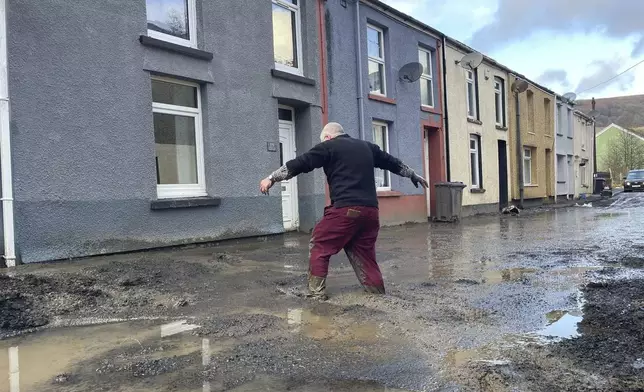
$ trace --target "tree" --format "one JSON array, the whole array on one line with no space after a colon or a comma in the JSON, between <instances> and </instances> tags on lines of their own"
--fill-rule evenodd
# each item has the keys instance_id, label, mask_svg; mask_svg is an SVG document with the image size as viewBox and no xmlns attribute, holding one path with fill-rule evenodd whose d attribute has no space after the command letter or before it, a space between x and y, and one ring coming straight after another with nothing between
<instances>
[{"instance_id":1,"label":"tree","mask_svg":"<svg viewBox=\"0 0 644 392\"><path fill-rule=\"evenodd\" d=\"M624 132L619 132L619 135L609 141L607 145L606 154L604 158L604 165L611 171L613 179L621 179L629 170L640 169L644 168L644 141L634 135Z\"/></svg>"}]
</instances>

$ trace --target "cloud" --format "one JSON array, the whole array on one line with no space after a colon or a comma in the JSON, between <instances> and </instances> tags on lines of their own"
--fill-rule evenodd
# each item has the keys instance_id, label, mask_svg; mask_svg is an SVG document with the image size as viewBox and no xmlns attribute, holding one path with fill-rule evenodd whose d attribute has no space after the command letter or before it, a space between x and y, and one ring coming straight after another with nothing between
<instances>
[{"instance_id":1,"label":"cloud","mask_svg":"<svg viewBox=\"0 0 644 392\"><path fill-rule=\"evenodd\" d=\"M632 57L634 58L644 55L644 35L636 44L631 54Z\"/></svg>"},{"instance_id":2,"label":"cloud","mask_svg":"<svg viewBox=\"0 0 644 392\"><path fill-rule=\"evenodd\" d=\"M640 38L639 49L644 50L643 46L642 31L644 31L644 1L638 0L622 0L618 3L608 0L499 0L499 6L490 23L475 32L469 43L474 47L486 51L494 50L510 42L523 40L530 37L536 31L569 32L579 32L586 33L599 32L611 38L625 38L633 36Z\"/></svg>"},{"instance_id":3,"label":"cloud","mask_svg":"<svg viewBox=\"0 0 644 392\"><path fill-rule=\"evenodd\" d=\"M537 79L538 82L547 85L556 83L560 85L564 88L568 88L572 85L568 79L568 74L566 70L562 69L548 69L541 74Z\"/></svg>"},{"instance_id":4,"label":"cloud","mask_svg":"<svg viewBox=\"0 0 644 392\"><path fill-rule=\"evenodd\" d=\"M613 86L617 87L621 91L626 91L632 88L635 81L635 75L632 73L627 73L606 83L602 83L616 76L624 65L623 59L618 58L604 61L595 61L590 66L595 69L592 73L585 76L580 80L576 90L584 95L588 95L597 94L608 89ZM593 90L585 91L592 88ZM602 86L596 86L600 84Z\"/></svg>"}]
</instances>

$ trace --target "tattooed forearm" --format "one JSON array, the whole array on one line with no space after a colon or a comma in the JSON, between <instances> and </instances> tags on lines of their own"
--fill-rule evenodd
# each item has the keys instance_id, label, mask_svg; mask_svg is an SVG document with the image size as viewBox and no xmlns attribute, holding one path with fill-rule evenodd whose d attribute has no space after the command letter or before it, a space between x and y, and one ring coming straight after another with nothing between
<instances>
[{"instance_id":1,"label":"tattooed forearm","mask_svg":"<svg viewBox=\"0 0 644 392\"><path fill-rule=\"evenodd\" d=\"M410 178L415 174L414 170L412 169L407 165L401 162L400 165L399 171L397 174L400 176Z\"/></svg>"},{"instance_id":2,"label":"tattooed forearm","mask_svg":"<svg viewBox=\"0 0 644 392\"><path fill-rule=\"evenodd\" d=\"M291 179L293 177L293 173L290 172L286 165L283 165L283 166L273 172L271 175L274 182L279 182Z\"/></svg>"}]
</instances>

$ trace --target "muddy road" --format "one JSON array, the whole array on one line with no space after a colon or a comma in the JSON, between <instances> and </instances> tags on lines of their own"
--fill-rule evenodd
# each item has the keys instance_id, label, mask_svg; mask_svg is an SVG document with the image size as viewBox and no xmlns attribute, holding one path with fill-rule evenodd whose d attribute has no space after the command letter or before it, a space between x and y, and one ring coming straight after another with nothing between
<instances>
[{"instance_id":1,"label":"muddy road","mask_svg":"<svg viewBox=\"0 0 644 392\"><path fill-rule=\"evenodd\" d=\"M644 194L622 194L600 205L535 212L518 217L492 216L467 219L459 224L416 225L382 229L377 253L389 294L382 296L364 295L344 255L332 259L327 302L310 301L296 295L304 286L307 268L308 236L296 235L215 246L96 258L62 263L24 266L0 273L0 374L0 392L61 391L309 391L636 391L644 389Z\"/></svg>"}]
</instances>

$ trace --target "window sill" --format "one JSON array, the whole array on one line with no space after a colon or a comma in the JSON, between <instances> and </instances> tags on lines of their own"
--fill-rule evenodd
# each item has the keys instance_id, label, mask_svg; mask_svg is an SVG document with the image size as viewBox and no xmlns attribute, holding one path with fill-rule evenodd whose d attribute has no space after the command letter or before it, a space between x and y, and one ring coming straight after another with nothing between
<instances>
[{"instance_id":1,"label":"window sill","mask_svg":"<svg viewBox=\"0 0 644 392\"><path fill-rule=\"evenodd\" d=\"M552 135L547 134L543 135L547 138L552 138Z\"/></svg>"},{"instance_id":2,"label":"window sill","mask_svg":"<svg viewBox=\"0 0 644 392\"><path fill-rule=\"evenodd\" d=\"M566 184L566 181L557 181L557 184Z\"/></svg>"},{"instance_id":3,"label":"window sill","mask_svg":"<svg viewBox=\"0 0 644 392\"><path fill-rule=\"evenodd\" d=\"M221 198L215 197L197 197L193 198L160 199L150 201L150 210L161 210L185 208L210 207L218 207L221 203Z\"/></svg>"},{"instance_id":4,"label":"window sill","mask_svg":"<svg viewBox=\"0 0 644 392\"><path fill-rule=\"evenodd\" d=\"M527 132L527 134L535 136L536 134L537 133L531 132Z\"/></svg>"},{"instance_id":5,"label":"window sill","mask_svg":"<svg viewBox=\"0 0 644 392\"><path fill-rule=\"evenodd\" d=\"M565 135L558 133L555 135L562 137Z\"/></svg>"},{"instance_id":6,"label":"window sill","mask_svg":"<svg viewBox=\"0 0 644 392\"><path fill-rule=\"evenodd\" d=\"M442 113L436 109L432 107L421 105L420 110L423 112L431 113L434 114L439 115Z\"/></svg>"},{"instance_id":7,"label":"window sill","mask_svg":"<svg viewBox=\"0 0 644 392\"><path fill-rule=\"evenodd\" d=\"M403 193L398 191L384 190L380 191L377 191L377 197L384 197L382 198L391 197L402 197L403 195Z\"/></svg>"},{"instance_id":8,"label":"window sill","mask_svg":"<svg viewBox=\"0 0 644 392\"><path fill-rule=\"evenodd\" d=\"M566 137L571 140L573 140L573 137L571 136Z\"/></svg>"},{"instance_id":9,"label":"window sill","mask_svg":"<svg viewBox=\"0 0 644 392\"><path fill-rule=\"evenodd\" d=\"M479 125L482 125L482 121L468 117L467 120L470 124L471 123Z\"/></svg>"},{"instance_id":10,"label":"window sill","mask_svg":"<svg viewBox=\"0 0 644 392\"><path fill-rule=\"evenodd\" d=\"M213 53L189 47L177 44L159 39L150 37L142 34L139 38L140 43L145 46L161 49L195 58L209 61L213 59Z\"/></svg>"},{"instance_id":11,"label":"window sill","mask_svg":"<svg viewBox=\"0 0 644 392\"><path fill-rule=\"evenodd\" d=\"M497 130L506 131L509 129L507 128L509 127L505 126L496 125L496 128Z\"/></svg>"},{"instance_id":12,"label":"window sill","mask_svg":"<svg viewBox=\"0 0 644 392\"><path fill-rule=\"evenodd\" d=\"M536 188L540 186L537 184L524 184L524 188Z\"/></svg>"},{"instance_id":13,"label":"window sill","mask_svg":"<svg viewBox=\"0 0 644 392\"><path fill-rule=\"evenodd\" d=\"M276 78L282 79L298 83L311 86L315 86L317 82L313 79L307 78L299 75L288 72L275 69L271 69L271 75Z\"/></svg>"},{"instance_id":14,"label":"window sill","mask_svg":"<svg viewBox=\"0 0 644 392\"><path fill-rule=\"evenodd\" d=\"M394 105L396 105L396 100L394 99L383 96L382 96L375 94L369 94L368 97L371 101L372 100L389 104Z\"/></svg>"},{"instance_id":15,"label":"window sill","mask_svg":"<svg viewBox=\"0 0 644 392\"><path fill-rule=\"evenodd\" d=\"M482 194L486 192L486 190L485 189L475 188L471 188L470 191L470 193L478 194Z\"/></svg>"}]
</instances>

